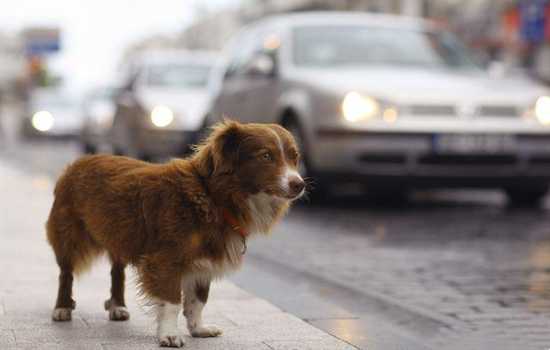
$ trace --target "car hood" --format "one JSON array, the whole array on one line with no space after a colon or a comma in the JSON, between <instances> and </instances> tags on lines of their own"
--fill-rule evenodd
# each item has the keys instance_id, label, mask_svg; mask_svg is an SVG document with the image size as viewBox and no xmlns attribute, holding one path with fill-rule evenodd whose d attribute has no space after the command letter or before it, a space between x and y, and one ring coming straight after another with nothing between
<instances>
[{"instance_id":1,"label":"car hood","mask_svg":"<svg viewBox=\"0 0 550 350\"><path fill-rule=\"evenodd\" d=\"M206 110L208 99L208 93L207 89L177 89L155 88L141 88L137 95L140 102L146 109L151 110L158 105L162 105L170 108L173 112L177 121L178 126L186 130L198 130L202 125Z\"/></svg>"},{"instance_id":2,"label":"car hood","mask_svg":"<svg viewBox=\"0 0 550 350\"><path fill-rule=\"evenodd\" d=\"M342 95L350 91L357 91L397 103L457 103L461 102L500 103L524 105L533 103L538 96L549 93L545 89L531 80L521 76L511 77L493 77L483 71L464 71L437 69L426 69L391 67L381 67L377 68L328 70L303 70L294 76L303 83L317 86L334 93Z\"/></svg>"}]
</instances>

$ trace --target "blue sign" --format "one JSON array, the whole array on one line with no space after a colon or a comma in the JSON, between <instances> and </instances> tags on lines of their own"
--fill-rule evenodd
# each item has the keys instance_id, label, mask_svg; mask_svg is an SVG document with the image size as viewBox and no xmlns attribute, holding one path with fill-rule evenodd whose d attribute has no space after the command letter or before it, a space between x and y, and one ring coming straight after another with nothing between
<instances>
[{"instance_id":1,"label":"blue sign","mask_svg":"<svg viewBox=\"0 0 550 350\"><path fill-rule=\"evenodd\" d=\"M524 0L519 2L520 18L520 34L523 41L536 44L542 42L545 37L545 13L546 7L550 2L547 0Z\"/></svg>"},{"instance_id":2,"label":"blue sign","mask_svg":"<svg viewBox=\"0 0 550 350\"><path fill-rule=\"evenodd\" d=\"M60 49L60 44L58 40L54 40L48 41L43 40L41 41L31 41L26 44L25 51L28 56L37 56L52 53L58 52Z\"/></svg>"},{"instance_id":3,"label":"blue sign","mask_svg":"<svg viewBox=\"0 0 550 350\"><path fill-rule=\"evenodd\" d=\"M39 56L57 52L61 49L60 40L60 32L58 28L44 27L32 27L24 30L23 33L25 51L28 56Z\"/></svg>"}]
</instances>

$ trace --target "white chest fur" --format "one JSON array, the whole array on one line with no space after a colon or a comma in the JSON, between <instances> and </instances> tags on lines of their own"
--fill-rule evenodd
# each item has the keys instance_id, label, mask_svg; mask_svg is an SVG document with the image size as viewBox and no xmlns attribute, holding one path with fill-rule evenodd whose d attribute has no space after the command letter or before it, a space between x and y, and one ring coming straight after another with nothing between
<instances>
[{"instance_id":1,"label":"white chest fur","mask_svg":"<svg viewBox=\"0 0 550 350\"><path fill-rule=\"evenodd\" d=\"M279 209L282 204L283 200L279 198L260 192L260 193L250 196L247 201L250 210L250 214L252 222L252 227L250 227L250 233L267 233L273 222L279 214Z\"/></svg>"},{"instance_id":2,"label":"white chest fur","mask_svg":"<svg viewBox=\"0 0 550 350\"><path fill-rule=\"evenodd\" d=\"M199 259L194 262L194 274L201 275L209 279L219 278L228 273L237 270L242 263L243 257L243 253L245 249L245 244L240 236L234 235L227 240L225 250L225 255L222 260L215 262L209 259Z\"/></svg>"},{"instance_id":3,"label":"white chest fur","mask_svg":"<svg viewBox=\"0 0 550 350\"><path fill-rule=\"evenodd\" d=\"M235 234L227 240L225 250L225 257L221 261L213 262L209 259L200 259L194 262L194 273L211 279L215 278L219 278L228 273L237 270L242 263L245 244L239 235ZM279 214L279 208L284 204L284 200L263 193L250 196L247 200L252 225L247 229L251 233L267 233L273 222Z\"/></svg>"}]
</instances>

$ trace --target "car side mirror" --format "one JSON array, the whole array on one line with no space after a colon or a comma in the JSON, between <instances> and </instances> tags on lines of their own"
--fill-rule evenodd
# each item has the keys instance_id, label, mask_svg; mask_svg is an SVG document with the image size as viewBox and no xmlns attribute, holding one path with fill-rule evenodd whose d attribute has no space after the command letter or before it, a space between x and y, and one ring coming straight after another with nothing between
<instances>
[{"instance_id":1,"label":"car side mirror","mask_svg":"<svg viewBox=\"0 0 550 350\"><path fill-rule=\"evenodd\" d=\"M274 59L270 55L263 53L259 53L254 55L246 66L245 70L246 74L254 76L270 76L274 75L275 71L275 63Z\"/></svg>"}]
</instances>

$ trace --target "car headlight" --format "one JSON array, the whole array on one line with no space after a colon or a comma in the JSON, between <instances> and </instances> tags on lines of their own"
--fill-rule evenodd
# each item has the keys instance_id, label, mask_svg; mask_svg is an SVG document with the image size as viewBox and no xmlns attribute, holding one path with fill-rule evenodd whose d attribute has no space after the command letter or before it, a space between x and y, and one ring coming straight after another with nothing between
<instances>
[{"instance_id":1,"label":"car headlight","mask_svg":"<svg viewBox=\"0 0 550 350\"><path fill-rule=\"evenodd\" d=\"M152 109L151 116L151 122L157 127L161 128L165 127L169 125L173 122L174 118L174 115L171 109L165 106L157 106Z\"/></svg>"},{"instance_id":2,"label":"car headlight","mask_svg":"<svg viewBox=\"0 0 550 350\"><path fill-rule=\"evenodd\" d=\"M342 105L342 112L345 119L350 122L358 122L367 120L379 115L380 110L380 106L378 102L373 98L368 96L363 96L356 92L349 92L344 98Z\"/></svg>"},{"instance_id":3,"label":"car headlight","mask_svg":"<svg viewBox=\"0 0 550 350\"><path fill-rule=\"evenodd\" d=\"M32 118L31 122L33 127L37 130L44 132L50 130L53 126L54 122L54 118L52 114L50 112L46 111L37 111L32 117Z\"/></svg>"},{"instance_id":4,"label":"car headlight","mask_svg":"<svg viewBox=\"0 0 550 350\"><path fill-rule=\"evenodd\" d=\"M550 96L542 96L538 98L536 102L534 112L535 110L535 115L537 119L541 124L546 125L550 125Z\"/></svg>"}]
</instances>

